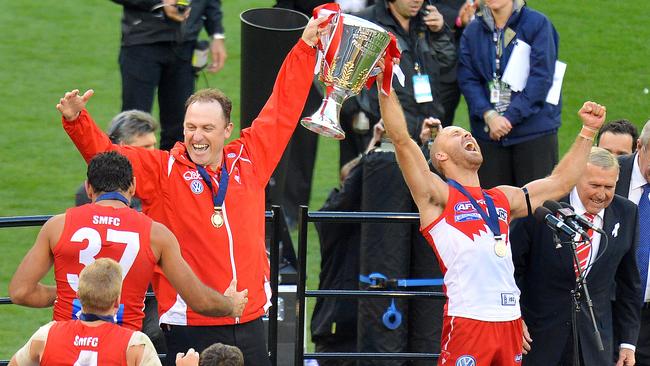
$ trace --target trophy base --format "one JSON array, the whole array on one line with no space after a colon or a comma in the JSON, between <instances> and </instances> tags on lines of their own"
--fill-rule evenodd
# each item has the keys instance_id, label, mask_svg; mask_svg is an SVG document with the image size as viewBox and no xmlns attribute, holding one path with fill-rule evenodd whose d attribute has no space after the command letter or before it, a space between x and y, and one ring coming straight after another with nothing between
<instances>
[{"instance_id":1,"label":"trophy base","mask_svg":"<svg viewBox=\"0 0 650 366\"><path fill-rule=\"evenodd\" d=\"M345 137L345 132L338 126L333 122L332 122L327 119L323 119L315 118L315 115L310 117L306 117L301 120L301 124L306 128L321 135L339 140L343 140Z\"/></svg>"}]
</instances>

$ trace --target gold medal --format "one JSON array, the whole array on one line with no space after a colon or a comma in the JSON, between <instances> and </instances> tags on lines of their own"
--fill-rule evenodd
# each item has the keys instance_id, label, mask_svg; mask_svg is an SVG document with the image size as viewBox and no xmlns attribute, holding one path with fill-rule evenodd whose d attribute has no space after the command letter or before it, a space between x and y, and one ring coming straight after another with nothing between
<instances>
[{"instance_id":1,"label":"gold medal","mask_svg":"<svg viewBox=\"0 0 650 366\"><path fill-rule=\"evenodd\" d=\"M215 210L211 217L211 222L214 227L219 228L224 225L224 221L223 216L220 208L215 207Z\"/></svg>"},{"instance_id":2,"label":"gold medal","mask_svg":"<svg viewBox=\"0 0 650 366\"><path fill-rule=\"evenodd\" d=\"M507 247L504 240L500 237L498 237L495 242L494 249L495 253L497 256L502 258L506 256L507 252Z\"/></svg>"}]
</instances>

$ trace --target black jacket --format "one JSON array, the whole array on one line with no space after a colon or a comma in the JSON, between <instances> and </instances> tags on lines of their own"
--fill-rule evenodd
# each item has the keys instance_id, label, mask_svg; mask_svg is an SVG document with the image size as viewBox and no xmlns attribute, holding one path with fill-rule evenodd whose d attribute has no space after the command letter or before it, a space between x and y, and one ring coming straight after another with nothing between
<instances>
[{"instance_id":1,"label":"black jacket","mask_svg":"<svg viewBox=\"0 0 650 366\"><path fill-rule=\"evenodd\" d=\"M319 282L319 289L345 289L349 290L358 289L359 269L359 261L360 223L328 223L323 222L315 224L320 239L321 267ZM311 322L311 329L312 339L316 342L327 339L355 338L357 331L357 300L349 298L317 298ZM321 211L360 211L361 197L362 162L351 170L348 176L343 183L341 189L334 189L330 194Z\"/></svg>"},{"instance_id":2,"label":"black jacket","mask_svg":"<svg viewBox=\"0 0 650 366\"><path fill-rule=\"evenodd\" d=\"M224 33L222 22L221 0L192 0L190 16L183 24L166 18L161 7L162 0L111 0L114 2L123 5L123 15L121 23L122 37L121 46L126 46L171 42L179 43L196 41L201 30L204 26L208 34Z\"/></svg>"},{"instance_id":3,"label":"black jacket","mask_svg":"<svg viewBox=\"0 0 650 366\"><path fill-rule=\"evenodd\" d=\"M395 35L398 41L398 45L402 53L400 67L405 75L405 86L403 87L394 79L393 84L405 114L410 135L417 140L421 127L422 121L428 117L442 117L443 111L439 94L440 74L441 68L447 68L456 63L456 51L449 30L445 28L437 33L430 32L423 22L421 13L411 19L409 31L405 31L398 23L390 12L385 0L377 0L374 5L365 9L356 15L381 26ZM417 61L420 65L421 73L428 75L434 102L417 103L414 96L412 76L416 74L414 65ZM370 118L374 122L379 120L379 108L376 84L369 90L363 90L358 98L359 106Z\"/></svg>"},{"instance_id":4,"label":"black jacket","mask_svg":"<svg viewBox=\"0 0 650 366\"><path fill-rule=\"evenodd\" d=\"M596 348L592 327L584 297L581 298L581 312L577 314L577 320L581 351L584 364L589 366L610 365L613 349L618 349L619 344L614 344L614 333L618 334L620 343L636 344L640 324L641 288L635 253L639 238L638 225L638 211L636 205L625 198L615 195L613 201L604 211L603 231L607 234L608 244L606 248L602 237L598 255L603 255L592 267L586 277L597 324L600 331L605 351L600 353ZM532 217L513 221L510 233L516 281L522 292L521 301L522 315L529 329L533 340L531 353L524 357L524 365L557 365L562 355L562 351L571 337L571 315L573 311L572 296L570 291L574 289L576 279L573 267L573 259L567 244L556 250L551 231L544 223L536 223Z\"/></svg>"},{"instance_id":5,"label":"black jacket","mask_svg":"<svg viewBox=\"0 0 650 366\"><path fill-rule=\"evenodd\" d=\"M637 155L637 153L621 156L618 159L620 168L619 173L619 179L617 183L615 193L624 197L628 197L632 174L634 162Z\"/></svg>"}]
</instances>

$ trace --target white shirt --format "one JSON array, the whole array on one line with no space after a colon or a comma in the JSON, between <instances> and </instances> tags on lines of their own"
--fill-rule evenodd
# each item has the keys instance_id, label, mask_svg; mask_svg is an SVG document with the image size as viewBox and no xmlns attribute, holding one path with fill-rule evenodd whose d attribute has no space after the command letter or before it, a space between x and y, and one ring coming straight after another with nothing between
<instances>
[{"instance_id":1,"label":"white shirt","mask_svg":"<svg viewBox=\"0 0 650 366\"><path fill-rule=\"evenodd\" d=\"M633 167L630 179L630 184L627 198L633 202L638 205L641 195L643 191L643 186L648 183L643 175L640 170L638 161L639 157L637 152L634 159Z\"/></svg>"},{"instance_id":2,"label":"white shirt","mask_svg":"<svg viewBox=\"0 0 650 366\"><path fill-rule=\"evenodd\" d=\"M600 244L601 234L594 230L592 235L591 244L591 249L587 264L586 270L586 274L588 275L593 264L594 260L597 256ZM586 211L583 204L578 196L577 189L574 187L570 194L569 199L571 206L573 206L575 213L579 215L585 215ZM594 216L593 223L598 229L602 229L603 225L604 217L604 208ZM581 240L578 234L577 240Z\"/></svg>"}]
</instances>

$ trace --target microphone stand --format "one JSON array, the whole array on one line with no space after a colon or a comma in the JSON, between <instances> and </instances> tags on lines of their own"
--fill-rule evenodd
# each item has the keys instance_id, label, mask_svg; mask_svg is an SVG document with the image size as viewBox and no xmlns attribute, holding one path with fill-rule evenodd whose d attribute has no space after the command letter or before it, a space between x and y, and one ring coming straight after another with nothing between
<instances>
[{"instance_id":1,"label":"microphone stand","mask_svg":"<svg viewBox=\"0 0 650 366\"><path fill-rule=\"evenodd\" d=\"M580 361L578 345L577 318L577 313L579 313L581 308L580 299L581 289L584 294L589 314L594 331L594 337L599 351L603 351L604 349L601 336L597 326L593 309L593 303L589 294L586 278L586 272L580 267L576 249L577 245L576 244L584 242L585 240L576 241L572 239L568 242L564 242L570 244L572 254L575 266L578 270L578 276L576 279L576 287L571 292L573 296L574 310L572 313L573 348L574 355L573 366L580 366Z\"/></svg>"}]
</instances>

